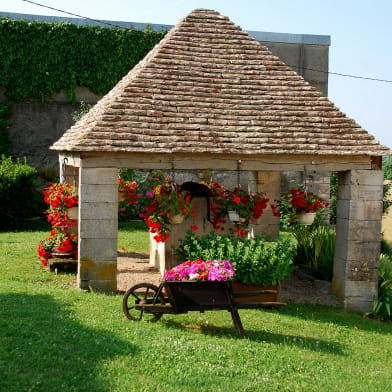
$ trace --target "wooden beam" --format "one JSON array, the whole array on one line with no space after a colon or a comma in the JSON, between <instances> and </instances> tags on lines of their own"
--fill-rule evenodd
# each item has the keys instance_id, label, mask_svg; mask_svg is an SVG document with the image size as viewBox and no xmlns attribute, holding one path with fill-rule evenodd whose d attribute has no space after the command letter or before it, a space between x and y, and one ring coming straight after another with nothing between
<instances>
[{"instance_id":1,"label":"wooden beam","mask_svg":"<svg viewBox=\"0 0 392 392\"><path fill-rule=\"evenodd\" d=\"M99 167L144 169L177 170L209 170L234 171L238 170L238 163L240 160L239 170L244 171L333 171L358 170L368 170L372 169L372 158L369 156L355 156L341 155L337 156L319 155L244 155L214 154L155 154L133 153L97 153L85 152L80 154L80 164L86 168Z\"/></svg>"}]
</instances>

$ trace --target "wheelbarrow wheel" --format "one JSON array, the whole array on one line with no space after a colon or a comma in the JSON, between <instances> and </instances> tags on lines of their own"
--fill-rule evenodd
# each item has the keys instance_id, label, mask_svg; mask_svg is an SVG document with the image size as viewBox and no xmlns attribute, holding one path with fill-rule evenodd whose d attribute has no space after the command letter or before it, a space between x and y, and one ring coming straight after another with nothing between
<instances>
[{"instance_id":1,"label":"wheelbarrow wheel","mask_svg":"<svg viewBox=\"0 0 392 392\"><path fill-rule=\"evenodd\" d=\"M125 293L123 298L122 307L123 311L127 318L131 320L138 321L144 320L145 321L154 322L160 319L163 314L159 313L147 312L142 309L136 309L135 306L145 304L158 304L165 305L165 300L163 294L160 292L158 287L152 284L146 283L142 283L133 286Z\"/></svg>"}]
</instances>

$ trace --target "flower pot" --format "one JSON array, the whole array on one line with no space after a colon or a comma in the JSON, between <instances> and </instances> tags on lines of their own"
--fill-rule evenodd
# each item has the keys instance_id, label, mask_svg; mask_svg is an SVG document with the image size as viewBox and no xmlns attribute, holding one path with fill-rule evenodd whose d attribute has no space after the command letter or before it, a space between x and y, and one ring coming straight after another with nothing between
<instances>
[{"instance_id":1,"label":"flower pot","mask_svg":"<svg viewBox=\"0 0 392 392\"><path fill-rule=\"evenodd\" d=\"M124 192L119 192L118 195L118 202L121 202L125 200L126 198L126 193Z\"/></svg>"},{"instance_id":2,"label":"flower pot","mask_svg":"<svg viewBox=\"0 0 392 392\"><path fill-rule=\"evenodd\" d=\"M69 218L69 219L76 220L78 219L78 207L71 207L73 208L68 208L67 210L67 214Z\"/></svg>"},{"instance_id":3,"label":"flower pot","mask_svg":"<svg viewBox=\"0 0 392 392\"><path fill-rule=\"evenodd\" d=\"M246 284L239 281L233 281L233 291L234 297L236 302L243 303L248 303L271 302L280 302L280 284L265 286L257 284ZM267 290L269 292L262 292Z\"/></svg>"},{"instance_id":4,"label":"flower pot","mask_svg":"<svg viewBox=\"0 0 392 392\"><path fill-rule=\"evenodd\" d=\"M59 251L56 247L52 253L52 257L55 258L60 258L58 259L67 258L71 258L73 254L73 252L63 252Z\"/></svg>"},{"instance_id":5,"label":"flower pot","mask_svg":"<svg viewBox=\"0 0 392 392\"><path fill-rule=\"evenodd\" d=\"M314 221L316 213L308 213L304 212L297 215L297 218L300 225L311 225Z\"/></svg>"},{"instance_id":6,"label":"flower pot","mask_svg":"<svg viewBox=\"0 0 392 392\"><path fill-rule=\"evenodd\" d=\"M238 222L240 221L240 217L238 213L235 211L228 211L229 218L231 222Z\"/></svg>"},{"instance_id":7,"label":"flower pot","mask_svg":"<svg viewBox=\"0 0 392 392\"><path fill-rule=\"evenodd\" d=\"M170 217L169 220L170 224L181 224L183 222L184 218L184 216L179 214L180 215L175 215Z\"/></svg>"},{"instance_id":8,"label":"flower pot","mask_svg":"<svg viewBox=\"0 0 392 392\"><path fill-rule=\"evenodd\" d=\"M228 211L230 221L234 223L239 223L237 222L245 223L246 221L246 219L242 217L240 217L238 213L235 211Z\"/></svg>"}]
</instances>

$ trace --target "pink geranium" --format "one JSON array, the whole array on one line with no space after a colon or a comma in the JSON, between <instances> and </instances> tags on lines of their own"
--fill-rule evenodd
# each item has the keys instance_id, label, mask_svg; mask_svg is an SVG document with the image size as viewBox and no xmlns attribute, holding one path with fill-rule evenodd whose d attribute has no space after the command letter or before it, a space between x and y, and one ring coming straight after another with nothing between
<instances>
[{"instance_id":1,"label":"pink geranium","mask_svg":"<svg viewBox=\"0 0 392 392\"><path fill-rule=\"evenodd\" d=\"M201 258L193 261L188 260L178 265L164 274L164 279L168 281L200 280L211 281L222 281L231 280L234 275L234 267L230 261L226 260L222 261L212 260L203 261Z\"/></svg>"}]
</instances>

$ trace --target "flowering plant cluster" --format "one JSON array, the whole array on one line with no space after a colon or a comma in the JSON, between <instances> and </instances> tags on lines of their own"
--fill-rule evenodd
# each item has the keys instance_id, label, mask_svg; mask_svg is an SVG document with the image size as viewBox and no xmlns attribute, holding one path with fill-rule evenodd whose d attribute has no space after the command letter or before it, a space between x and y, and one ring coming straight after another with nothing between
<instances>
[{"instance_id":1,"label":"flowering plant cluster","mask_svg":"<svg viewBox=\"0 0 392 392\"><path fill-rule=\"evenodd\" d=\"M154 239L158 242L165 242L170 236L170 229L169 225L174 217L179 215L185 218L196 218L196 213L192 208L191 197L188 192L181 190L180 186L172 181L171 179L167 178L163 184L156 185L151 192L147 193L147 196L151 197L151 201L145 208L142 215L148 227L150 232L155 234ZM191 226L192 230L197 230L197 226Z\"/></svg>"},{"instance_id":2,"label":"flowering plant cluster","mask_svg":"<svg viewBox=\"0 0 392 392\"><path fill-rule=\"evenodd\" d=\"M141 196L141 195L137 193L139 186L139 184L133 181L125 181L121 178L119 178L118 183L118 188L119 192L123 197L127 204L134 204L138 202L138 200Z\"/></svg>"},{"instance_id":3,"label":"flowering plant cluster","mask_svg":"<svg viewBox=\"0 0 392 392\"><path fill-rule=\"evenodd\" d=\"M293 225L296 221L296 217L300 214L305 213L314 213L324 208L328 208L329 204L324 200L318 196L314 193L306 190L293 188L283 196L281 200L280 199L276 205L271 205L273 212L275 216L280 216L285 213L291 215L289 219L289 224Z\"/></svg>"},{"instance_id":4,"label":"flowering plant cluster","mask_svg":"<svg viewBox=\"0 0 392 392\"><path fill-rule=\"evenodd\" d=\"M55 211L59 213L65 213L68 208L74 207L78 205L78 189L77 187L67 183L54 183L49 186L43 190L45 204L49 205L49 211Z\"/></svg>"},{"instance_id":5,"label":"flowering plant cluster","mask_svg":"<svg viewBox=\"0 0 392 392\"><path fill-rule=\"evenodd\" d=\"M240 238L248 233L248 225L257 221L262 215L267 206L269 200L263 193L249 192L236 186L233 190L228 190L216 183L209 183L208 185L213 196L210 208L213 216L212 219L212 224L214 228L224 230L223 224L226 223L226 218L230 211L235 211L239 217L238 221L233 222L236 227L234 230Z\"/></svg>"},{"instance_id":6,"label":"flowering plant cluster","mask_svg":"<svg viewBox=\"0 0 392 392\"><path fill-rule=\"evenodd\" d=\"M232 263L227 260L222 261L212 260L203 261L202 259L192 260L193 261L188 260L178 265L164 274L163 278L168 281L200 280L209 281L222 281L231 280L234 275L234 268Z\"/></svg>"},{"instance_id":7,"label":"flowering plant cluster","mask_svg":"<svg viewBox=\"0 0 392 392\"><path fill-rule=\"evenodd\" d=\"M238 213L240 220L237 222L233 222L236 226L235 232L240 236L245 236L248 232L248 225L251 223L255 223L262 215L267 206L269 200L264 194L249 192L243 189L237 187L230 191L228 191L224 200L224 204L227 211L234 211Z\"/></svg>"},{"instance_id":8,"label":"flowering plant cluster","mask_svg":"<svg viewBox=\"0 0 392 392\"><path fill-rule=\"evenodd\" d=\"M310 212L315 212L320 209L328 207L329 204L312 192L304 190L298 189L291 189L284 197L291 207L291 208L295 213Z\"/></svg>"},{"instance_id":9,"label":"flowering plant cluster","mask_svg":"<svg viewBox=\"0 0 392 392\"><path fill-rule=\"evenodd\" d=\"M52 258L54 253L58 253L67 254L71 257L77 258L77 235L73 232L71 228L77 226L77 221L69 218L68 213L68 208L72 208L78 206L78 187L65 183L58 184L52 184L43 191L44 197L44 201L50 206L45 212L52 228L47 239L39 241L37 252L42 265L47 266L48 259Z\"/></svg>"},{"instance_id":10,"label":"flowering plant cluster","mask_svg":"<svg viewBox=\"0 0 392 392\"><path fill-rule=\"evenodd\" d=\"M226 219L227 212L222 201L227 193L227 189L220 184L214 182L210 182L205 184L209 189L213 198L210 201L210 210L212 214L211 221L212 225L215 230L224 230L224 224L226 223Z\"/></svg>"}]
</instances>

